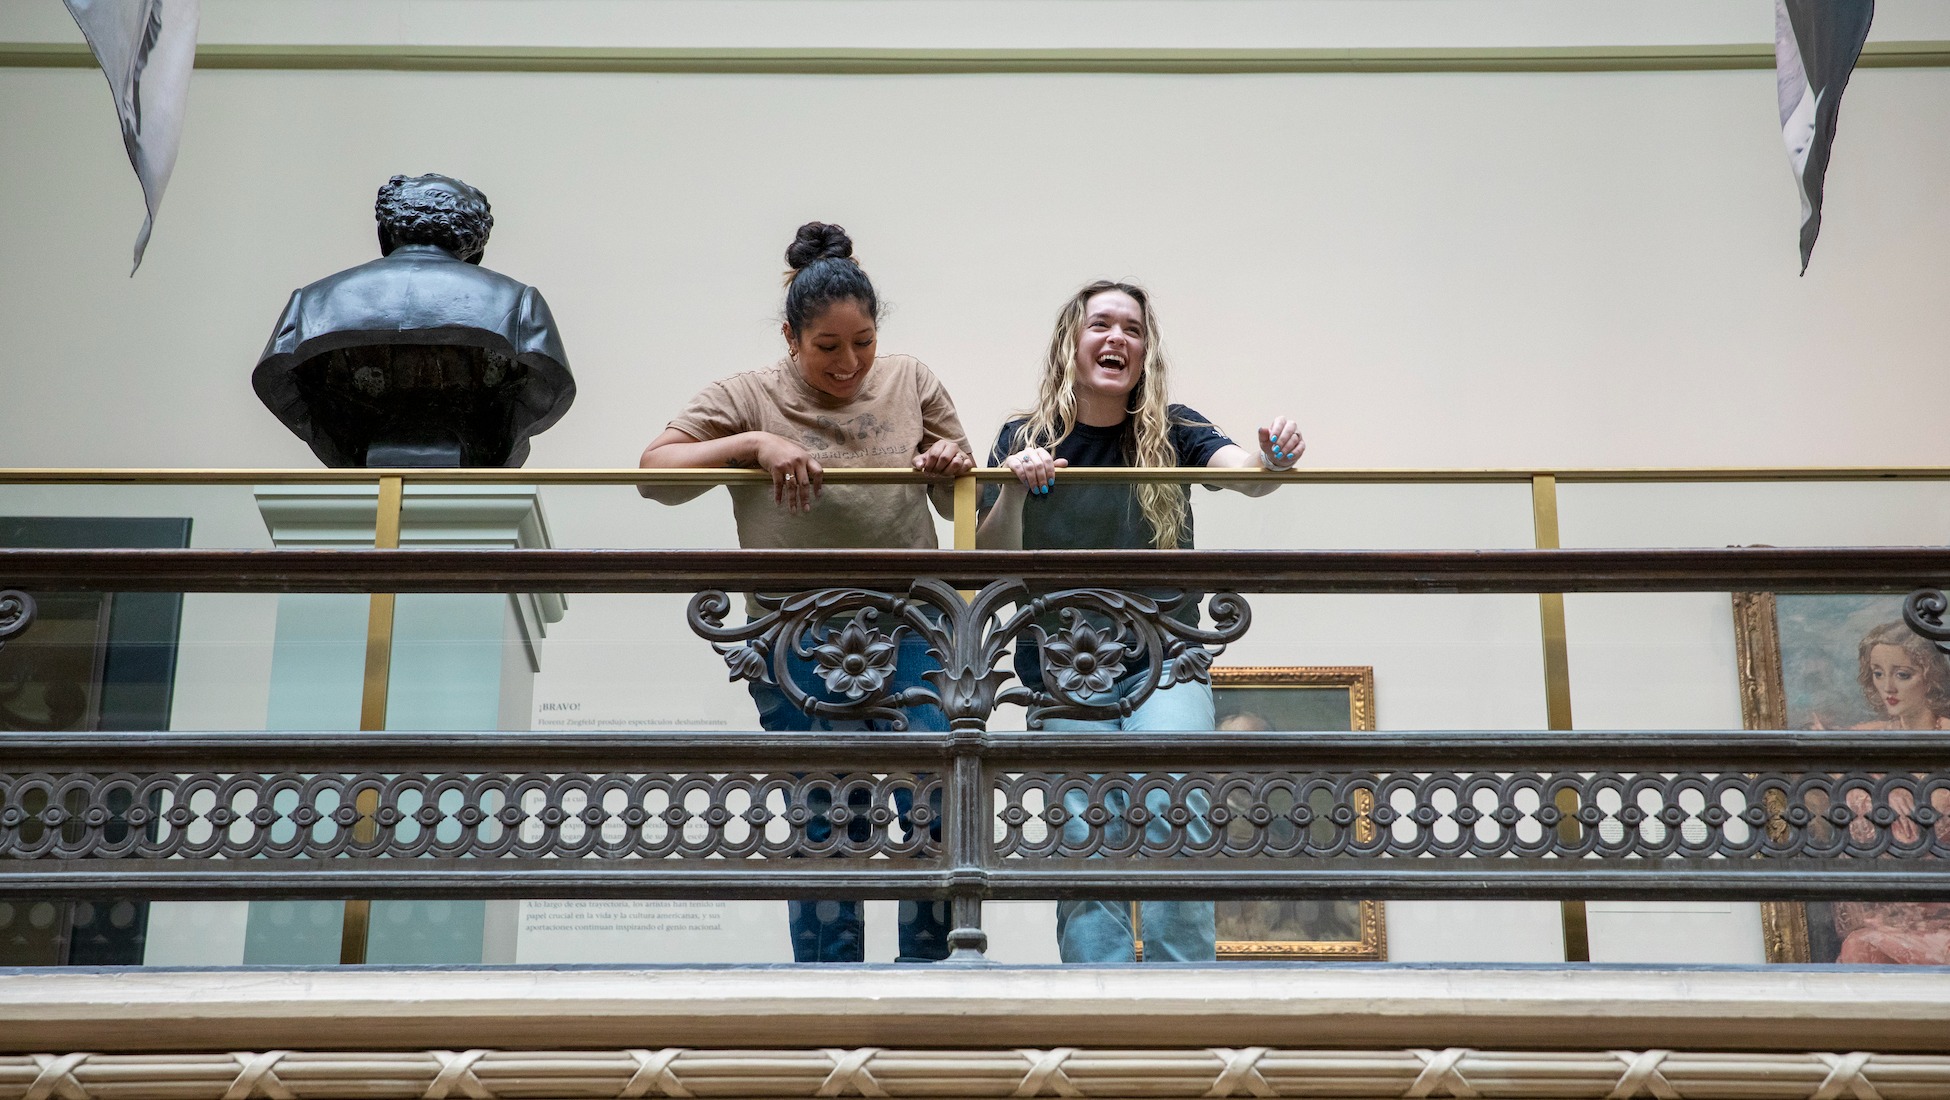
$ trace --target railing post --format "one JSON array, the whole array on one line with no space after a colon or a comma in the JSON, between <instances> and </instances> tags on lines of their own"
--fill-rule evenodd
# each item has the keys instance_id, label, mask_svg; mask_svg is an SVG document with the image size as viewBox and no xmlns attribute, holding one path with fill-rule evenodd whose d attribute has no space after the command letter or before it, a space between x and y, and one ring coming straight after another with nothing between
<instances>
[{"instance_id":1,"label":"railing post","mask_svg":"<svg viewBox=\"0 0 1950 1100\"><path fill-rule=\"evenodd\" d=\"M361 731L373 732L386 730L396 598L394 593L372 593L370 603L361 706ZM379 478L374 543L375 549L397 549L400 543L403 502L403 478L396 475ZM345 902L340 961L342 965L362 964L366 961L371 902L364 899L349 899ZM377 792L361 791L354 806L361 816L354 826L354 839L367 841L377 834L373 816L378 808Z\"/></svg>"},{"instance_id":2,"label":"railing post","mask_svg":"<svg viewBox=\"0 0 1950 1100\"><path fill-rule=\"evenodd\" d=\"M946 801L951 811L946 836L951 880L949 962L969 964L986 962L987 935L981 926L982 899L986 891L986 872L991 812L982 766L986 716L979 719L956 719L951 738L952 765ZM975 550L978 513L979 485L971 473L955 478L953 490L953 549ZM962 591L963 601L973 599L973 591Z\"/></svg>"},{"instance_id":3,"label":"railing post","mask_svg":"<svg viewBox=\"0 0 1950 1100\"><path fill-rule=\"evenodd\" d=\"M361 710L361 731L380 731L386 728L394 615L396 596L392 593L371 593ZM398 549L400 542L403 495L403 477L387 476L379 479L374 549Z\"/></svg>"},{"instance_id":4,"label":"railing post","mask_svg":"<svg viewBox=\"0 0 1950 1100\"><path fill-rule=\"evenodd\" d=\"M953 490L953 549L958 550L972 550L977 548L979 486L973 474L966 474L955 479ZM974 600L974 590L961 590L962 599L966 602Z\"/></svg>"},{"instance_id":5,"label":"railing post","mask_svg":"<svg viewBox=\"0 0 1950 1100\"><path fill-rule=\"evenodd\" d=\"M973 474L964 474L953 481L953 548L957 550L975 550L979 492L979 486Z\"/></svg>"},{"instance_id":6,"label":"railing post","mask_svg":"<svg viewBox=\"0 0 1950 1100\"><path fill-rule=\"evenodd\" d=\"M984 964L988 938L981 926L982 901L986 893L993 810L985 779L982 755L986 740L982 718L956 718L950 736L951 768L945 801L948 812L944 831L950 872L950 954L947 963Z\"/></svg>"},{"instance_id":7,"label":"railing post","mask_svg":"<svg viewBox=\"0 0 1950 1100\"><path fill-rule=\"evenodd\" d=\"M1573 730L1564 601L1563 593L1539 593L1539 599L1548 730ZM1534 542L1537 549L1560 549L1556 476L1538 473L1531 478ZM1588 920L1584 901L1565 900L1560 903L1566 962L1588 962L1590 958ZM1579 806L1574 792L1560 792L1557 808L1564 816L1561 830L1576 830Z\"/></svg>"}]
</instances>

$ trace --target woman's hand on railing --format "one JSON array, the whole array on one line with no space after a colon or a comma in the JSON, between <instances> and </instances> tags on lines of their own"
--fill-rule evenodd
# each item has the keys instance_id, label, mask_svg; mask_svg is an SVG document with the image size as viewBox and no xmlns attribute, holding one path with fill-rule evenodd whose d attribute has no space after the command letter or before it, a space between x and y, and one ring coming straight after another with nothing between
<instances>
[{"instance_id":1,"label":"woman's hand on railing","mask_svg":"<svg viewBox=\"0 0 1950 1100\"><path fill-rule=\"evenodd\" d=\"M1015 453L1004 460L1003 466L1015 475L1023 490L1030 494L1046 495L1053 483L1057 471L1067 467L1067 460L1056 458L1046 449L1039 447L1031 447Z\"/></svg>"},{"instance_id":2,"label":"woman's hand on railing","mask_svg":"<svg viewBox=\"0 0 1950 1100\"><path fill-rule=\"evenodd\" d=\"M930 477L945 478L961 477L975 469L974 459L953 441L941 439L914 457L912 465L915 470Z\"/></svg>"},{"instance_id":3,"label":"woman's hand on railing","mask_svg":"<svg viewBox=\"0 0 1950 1100\"><path fill-rule=\"evenodd\" d=\"M977 533L977 547L984 549L1021 549L1022 507L1027 495L1047 494L1059 469L1067 468L1067 461L1053 456L1047 449L1031 446L1007 457L1001 466L1015 475L1016 483L1004 483L994 504L983 517Z\"/></svg>"},{"instance_id":4,"label":"woman's hand on railing","mask_svg":"<svg viewBox=\"0 0 1950 1100\"><path fill-rule=\"evenodd\" d=\"M953 440L941 439L914 457L912 467L918 472L932 478L947 480L962 477L975 469L974 458ZM954 517L954 490L948 483L929 486L929 498L937 513L952 521Z\"/></svg>"},{"instance_id":5,"label":"woman's hand on railing","mask_svg":"<svg viewBox=\"0 0 1950 1100\"><path fill-rule=\"evenodd\" d=\"M771 433L755 432L754 461L772 476L775 502L796 513L809 510L823 488L823 468L804 447Z\"/></svg>"},{"instance_id":6,"label":"woman's hand on railing","mask_svg":"<svg viewBox=\"0 0 1950 1100\"><path fill-rule=\"evenodd\" d=\"M763 431L750 431L701 441L675 427L666 429L645 450L638 465L643 468L708 468L758 465L773 478L775 501L793 512L807 511L822 489L824 470L805 448L782 437ZM710 486L668 488L643 484L638 489L643 496L666 503L679 503L694 498Z\"/></svg>"}]
</instances>

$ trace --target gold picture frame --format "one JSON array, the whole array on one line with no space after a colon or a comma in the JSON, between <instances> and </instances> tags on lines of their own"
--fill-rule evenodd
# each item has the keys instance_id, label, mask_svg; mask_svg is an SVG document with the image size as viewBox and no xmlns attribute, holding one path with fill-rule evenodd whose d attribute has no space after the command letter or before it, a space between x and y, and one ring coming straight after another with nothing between
<instances>
[{"instance_id":1,"label":"gold picture frame","mask_svg":"<svg viewBox=\"0 0 1950 1100\"><path fill-rule=\"evenodd\" d=\"M1374 675L1370 666L1237 666L1212 668L1216 724L1223 728L1367 731L1376 730ZM1307 958L1347 961L1386 959L1385 909L1380 901L1338 902L1222 901L1218 903L1218 956L1222 959ZM1259 717L1261 724L1227 726L1244 713ZM1334 697L1345 692L1345 704Z\"/></svg>"},{"instance_id":2,"label":"gold picture frame","mask_svg":"<svg viewBox=\"0 0 1950 1100\"><path fill-rule=\"evenodd\" d=\"M1786 724L1785 693L1776 599L1772 593L1731 593L1743 728L1751 730L1783 729ZM1763 902L1761 907L1765 957L1769 963L1805 963L1810 961L1809 927L1805 904L1790 902Z\"/></svg>"},{"instance_id":3,"label":"gold picture frame","mask_svg":"<svg viewBox=\"0 0 1950 1100\"><path fill-rule=\"evenodd\" d=\"M1862 698L1855 663L1866 659L1869 632L1901 620L1901 597L1887 594L1792 596L1789 608L1773 593L1733 593L1732 600L1743 727L1770 730L1797 728L1865 729L1886 728ZM1768 963L1814 963L1874 961L1937 962L1905 949L1892 949L1889 959L1874 956L1875 947L1857 948L1850 934L1862 931L1861 943L1889 945L1944 925L1943 907L1845 902L1762 902L1763 944ZM1777 813L1786 804L1768 806Z\"/></svg>"}]
</instances>

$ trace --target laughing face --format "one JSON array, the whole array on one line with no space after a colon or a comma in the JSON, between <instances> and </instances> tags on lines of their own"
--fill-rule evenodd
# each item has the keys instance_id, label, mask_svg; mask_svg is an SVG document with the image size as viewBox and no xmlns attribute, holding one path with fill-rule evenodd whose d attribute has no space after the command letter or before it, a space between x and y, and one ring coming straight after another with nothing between
<instances>
[{"instance_id":1,"label":"laughing face","mask_svg":"<svg viewBox=\"0 0 1950 1100\"><path fill-rule=\"evenodd\" d=\"M1093 398L1122 409L1142 374L1147 338L1142 305L1122 290L1106 290L1091 296L1086 303L1084 323L1078 339L1075 385L1080 399L1087 401Z\"/></svg>"},{"instance_id":2,"label":"laughing face","mask_svg":"<svg viewBox=\"0 0 1950 1100\"><path fill-rule=\"evenodd\" d=\"M857 395L874 361L877 345L877 327L861 302L843 299L834 302L819 315L809 320L796 337L787 329L787 341L800 374L812 388L839 400L850 400Z\"/></svg>"}]
</instances>

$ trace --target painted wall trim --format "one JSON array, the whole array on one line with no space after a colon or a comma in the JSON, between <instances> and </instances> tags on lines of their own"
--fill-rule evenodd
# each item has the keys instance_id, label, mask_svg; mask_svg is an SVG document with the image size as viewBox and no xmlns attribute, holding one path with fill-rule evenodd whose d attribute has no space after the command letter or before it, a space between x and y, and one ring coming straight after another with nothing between
<instances>
[{"instance_id":1,"label":"painted wall trim","mask_svg":"<svg viewBox=\"0 0 1950 1100\"><path fill-rule=\"evenodd\" d=\"M485 46L205 44L198 49L197 66L204 69L678 73L790 73L838 75L1074 73L1239 74L1264 73L1581 72L1770 69L1774 63L1772 43L1598 47L1271 49L898 49L502 47ZM1876 41L1865 48L1859 64L1868 68L1950 67L1950 41ZM64 43L0 43L0 67L86 67L93 64L85 45Z\"/></svg>"},{"instance_id":2,"label":"painted wall trim","mask_svg":"<svg viewBox=\"0 0 1950 1100\"><path fill-rule=\"evenodd\" d=\"M596 1048L654 1043L695 1048L902 1046L925 1034L957 1047L1088 1046L1357 1048L1410 1046L1569 1050L1624 1047L1800 1053L1811 1051L1944 1052L1950 1023L1950 971L1940 967L1759 967L1430 966L1365 964L1140 967L712 966L323 968L228 970L37 968L0 970L0 1053L311 1049Z\"/></svg>"}]
</instances>

